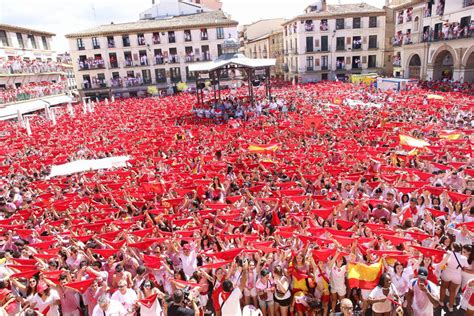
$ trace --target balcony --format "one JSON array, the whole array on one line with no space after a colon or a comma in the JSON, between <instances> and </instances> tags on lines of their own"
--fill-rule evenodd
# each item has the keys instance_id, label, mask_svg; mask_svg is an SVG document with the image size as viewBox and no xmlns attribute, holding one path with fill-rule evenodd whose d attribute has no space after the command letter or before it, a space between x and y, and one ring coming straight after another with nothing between
<instances>
[{"instance_id":1,"label":"balcony","mask_svg":"<svg viewBox=\"0 0 474 316\"><path fill-rule=\"evenodd\" d=\"M103 59L87 59L89 60L79 61L78 66L80 71L89 70L101 69L105 69L105 64Z\"/></svg>"},{"instance_id":2,"label":"balcony","mask_svg":"<svg viewBox=\"0 0 474 316\"><path fill-rule=\"evenodd\" d=\"M336 46L336 51L345 51L345 46Z\"/></svg>"},{"instance_id":3,"label":"balcony","mask_svg":"<svg viewBox=\"0 0 474 316\"><path fill-rule=\"evenodd\" d=\"M164 63L164 59L162 55L157 55L155 56L154 57L154 65L163 65Z\"/></svg>"},{"instance_id":4,"label":"balcony","mask_svg":"<svg viewBox=\"0 0 474 316\"><path fill-rule=\"evenodd\" d=\"M169 55L168 62L168 63L173 64L179 63L180 62L179 57L178 55Z\"/></svg>"},{"instance_id":5,"label":"balcony","mask_svg":"<svg viewBox=\"0 0 474 316\"><path fill-rule=\"evenodd\" d=\"M82 89L85 90L102 89L108 88L108 87L106 83L95 83L91 84L87 83L83 83L82 85Z\"/></svg>"},{"instance_id":6,"label":"balcony","mask_svg":"<svg viewBox=\"0 0 474 316\"><path fill-rule=\"evenodd\" d=\"M308 53L313 53L315 51L314 48L315 47L306 47L305 52Z\"/></svg>"},{"instance_id":7,"label":"balcony","mask_svg":"<svg viewBox=\"0 0 474 316\"><path fill-rule=\"evenodd\" d=\"M417 42L434 42L449 41L456 40L469 39L474 38L474 31L470 31L466 32L462 31L463 32L459 32L455 35L453 31L448 33L448 37L445 37L445 34L441 32L441 37L439 37L435 38L432 33L427 33L426 31L423 35L423 39L422 40Z\"/></svg>"},{"instance_id":8,"label":"balcony","mask_svg":"<svg viewBox=\"0 0 474 316\"><path fill-rule=\"evenodd\" d=\"M463 3L463 8L470 6L474 6L474 0L464 0Z\"/></svg>"},{"instance_id":9,"label":"balcony","mask_svg":"<svg viewBox=\"0 0 474 316\"><path fill-rule=\"evenodd\" d=\"M202 41L206 40L207 42L208 38L208 35L207 34L205 35L201 35L201 39Z\"/></svg>"},{"instance_id":10,"label":"balcony","mask_svg":"<svg viewBox=\"0 0 474 316\"><path fill-rule=\"evenodd\" d=\"M109 62L109 67L110 69L119 68L119 66L118 62Z\"/></svg>"},{"instance_id":11,"label":"balcony","mask_svg":"<svg viewBox=\"0 0 474 316\"><path fill-rule=\"evenodd\" d=\"M336 71L342 71L346 69L346 65L343 61L343 63L336 63Z\"/></svg>"},{"instance_id":12,"label":"balcony","mask_svg":"<svg viewBox=\"0 0 474 316\"><path fill-rule=\"evenodd\" d=\"M187 54L185 57L185 62L195 62L196 60L193 53L191 56L191 54Z\"/></svg>"},{"instance_id":13,"label":"balcony","mask_svg":"<svg viewBox=\"0 0 474 316\"><path fill-rule=\"evenodd\" d=\"M329 69L328 65L322 65L321 68L321 70L323 70L327 71Z\"/></svg>"},{"instance_id":14,"label":"balcony","mask_svg":"<svg viewBox=\"0 0 474 316\"><path fill-rule=\"evenodd\" d=\"M306 69L307 72L313 72L314 71L314 67L312 66L307 66Z\"/></svg>"},{"instance_id":15,"label":"balcony","mask_svg":"<svg viewBox=\"0 0 474 316\"><path fill-rule=\"evenodd\" d=\"M209 52L203 52L201 55L201 61L211 61L211 57Z\"/></svg>"},{"instance_id":16,"label":"balcony","mask_svg":"<svg viewBox=\"0 0 474 316\"><path fill-rule=\"evenodd\" d=\"M392 64L394 67L401 67L401 60L399 59L397 59L393 61Z\"/></svg>"}]
</instances>

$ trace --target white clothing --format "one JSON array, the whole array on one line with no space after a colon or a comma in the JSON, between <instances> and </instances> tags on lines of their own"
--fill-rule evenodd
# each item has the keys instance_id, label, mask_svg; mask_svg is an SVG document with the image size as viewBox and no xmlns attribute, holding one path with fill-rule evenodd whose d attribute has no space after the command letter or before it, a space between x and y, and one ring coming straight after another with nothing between
<instances>
[{"instance_id":1,"label":"white clothing","mask_svg":"<svg viewBox=\"0 0 474 316\"><path fill-rule=\"evenodd\" d=\"M163 311L159 301L157 297L152 306L149 308L140 304L140 315L143 316L158 316L162 315Z\"/></svg>"},{"instance_id":2,"label":"white clothing","mask_svg":"<svg viewBox=\"0 0 474 316\"><path fill-rule=\"evenodd\" d=\"M411 279L413 276L413 270L411 266L408 266L408 267L404 269L401 276L399 276L395 273L393 268L391 267L390 266L389 272L391 279L392 283L395 287L398 293L402 296L406 294L408 292L409 288L409 283Z\"/></svg>"},{"instance_id":3,"label":"white clothing","mask_svg":"<svg viewBox=\"0 0 474 316\"><path fill-rule=\"evenodd\" d=\"M138 299L136 292L132 289L128 288L124 295L118 290L111 295L111 300L114 300L118 302L128 311L132 309L133 309L134 305Z\"/></svg>"},{"instance_id":4,"label":"white clothing","mask_svg":"<svg viewBox=\"0 0 474 316\"><path fill-rule=\"evenodd\" d=\"M240 304L240 300L242 296L242 293L239 287L235 287L237 288L234 288L227 300L224 303L221 295L219 295L219 304L223 307L221 308L222 316L242 316L241 306Z\"/></svg>"},{"instance_id":5,"label":"white clothing","mask_svg":"<svg viewBox=\"0 0 474 316\"><path fill-rule=\"evenodd\" d=\"M108 307L106 311L103 311L98 304L95 307L93 311L92 316L125 316L127 313L126 309L124 308L120 302L111 299Z\"/></svg>"},{"instance_id":6,"label":"white clothing","mask_svg":"<svg viewBox=\"0 0 474 316\"><path fill-rule=\"evenodd\" d=\"M345 274L346 274L347 266L345 265L340 268L339 268L335 265L334 265L331 270L330 277L331 289L331 293L337 293L342 296L346 295Z\"/></svg>"},{"instance_id":7,"label":"white clothing","mask_svg":"<svg viewBox=\"0 0 474 316\"><path fill-rule=\"evenodd\" d=\"M389 297L393 300L398 293L394 285L392 283L390 286L388 295L385 295L382 287L376 286L369 295L370 300L371 299L376 300ZM384 302L380 302L372 304L372 310L377 313L386 313L391 311L392 309L392 304L390 300L386 299Z\"/></svg>"},{"instance_id":8,"label":"white clothing","mask_svg":"<svg viewBox=\"0 0 474 316\"><path fill-rule=\"evenodd\" d=\"M49 305L49 310L47 314L45 315L50 316L54 316L59 315L59 306L53 303L59 302L60 298L60 297L57 291L53 289L50 289L50 293L44 302L38 293L35 294L31 300L31 303L36 305L32 305L40 312L43 312Z\"/></svg>"},{"instance_id":9,"label":"white clothing","mask_svg":"<svg viewBox=\"0 0 474 316\"><path fill-rule=\"evenodd\" d=\"M412 307L415 315L420 316L432 316L434 312L433 309L433 304L428 300L426 293L421 293L414 288L418 286L418 279L414 279L410 281L410 289L413 290L413 300ZM428 282L427 289L432 295L439 298L439 287L430 281L426 281ZM429 301L424 308L420 308L417 304L417 302L427 300ZM420 294L426 297L419 297Z\"/></svg>"},{"instance_id":10,"label":"white clothing","mask_svg":"<svg viewBox=\"0 0 474 316\"><path fill-rule=\"evenodd\" d=\"M446 265L446 269L442 271L441 276L442 281L450 281L456 284L460 285L462 280L462 268L465 267L469 267L466 257L458 253L454 254L452 251L448 251L449 258ZM457 267L460 265L461 267ZM457 261L456 259L457 256Z\"/></svg>"},{"instance_id":11,"label":"white clothing","mask_svg":"<svg viewBox=\"0 0 474 316\"><path fill-rule=\"evenodd\" d=\"M197 255L195 250L191 250L189 256L184 255L184 253L180 252L179 257L181 260L183 271L186 276L188 279L192 277L193 273L197 270Z\"/></svg>"}]
</instances>

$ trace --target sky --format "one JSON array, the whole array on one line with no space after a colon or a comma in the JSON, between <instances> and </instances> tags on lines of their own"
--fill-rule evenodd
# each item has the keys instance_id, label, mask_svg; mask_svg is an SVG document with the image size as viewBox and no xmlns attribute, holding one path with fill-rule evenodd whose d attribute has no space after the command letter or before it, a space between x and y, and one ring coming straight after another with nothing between
<instances>
[{"instance_id":1,"label":"sky","mask_svg":"<svg viewBox=\"0 0 474 316\"><path fill-rule=\"evenodd\" d=\"M0 23L10 24L52 32L57 35L53 40L53 47L59 54L68 50L68 44L63 35L103 24L126 22L138 20L139 13L151 7L151 0L30 0L0 0ZM231 18L242 24L248 24L262 19L279 17L290 18L303 13L304 8L313 2L312 0L223 0L223 11L230 14ZM386 0L328 0L328 4L364 2L382 8Z\"/></svg>"}]
</instances>

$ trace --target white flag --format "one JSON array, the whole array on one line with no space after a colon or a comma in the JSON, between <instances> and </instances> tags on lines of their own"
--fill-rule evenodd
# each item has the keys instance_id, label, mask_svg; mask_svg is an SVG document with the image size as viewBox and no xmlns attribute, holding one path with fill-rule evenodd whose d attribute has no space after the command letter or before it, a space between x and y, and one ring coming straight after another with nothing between
<instances>
[{"instance_id":1,"label":"white flag","mask_svg":"<svg viewBox=\"0 0 474 316\"><path fill-rule=\"evenodd\" d=\"M29 136L33 135L32 134L31 127L30 128L29 118L25 118L25 124L28 137Z\"/></svg>"}]
</instances>

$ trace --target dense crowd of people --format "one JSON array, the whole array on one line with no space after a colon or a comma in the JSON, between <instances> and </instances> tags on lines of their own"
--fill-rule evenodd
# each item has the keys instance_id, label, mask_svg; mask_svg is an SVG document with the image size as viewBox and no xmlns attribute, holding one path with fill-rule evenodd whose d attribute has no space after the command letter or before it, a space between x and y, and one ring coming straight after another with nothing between
<instances>
[{"instance_id":1,"label":"dense crowd of people","mask_svg":"<svg viewBox=\"0 0 474 316\"><path fill-rule=\"evenodd\" d=\"M259 113L216 124L187 115L195 106L193 94L180 94L164 98L129 99L100 102L88 113L57 110L57 123L53 125L42 115L30 118L31 136L15 122L0 122L0 312L4 315L211 315L226 316L249 315L279 316L296 315L405 315L425 316L444 313L474 315L474 267L473 238L474 218L472 140L474 121L472 96L459 92L434 92L422 87L400 92L384 92L340 82L325 82L297 87L284 85L273 89L274 100L266 101L258 89L254 107L261 106ZM77 161L116 157L129 156L126 167L78 172L49 178L51 167ZM240 106L245 114L250 104L243 89L225 96L224 106Z\"/></svg>"},{"instance_id":2,"label":"dense crowd of people","mask_svg":"<svg viewBox=\"0 0 474 316\"><path fill-rule=\"evenodd\" d=\"M21 57L15 57L11 58L0 58L0 74L25 74L59 72L63 72L64 68L61 64L54 61L44 61L33 59L34 60L25 59Z\"/></svg>"},{"instance_id":3,"label":"dense crowd of people","mask_svg":"<svg viewBox=\"0 0 474 316\"><path fill-rule=\"evenodd\" d=\"M42 81L38 82L32 82L22 85L18 87L8 87L4 89L0 89L0 104L12 103L22 101L54 95L61 94L66 91L66 82L63 80L59 82Z\"/></svg>"}]
</instances>

